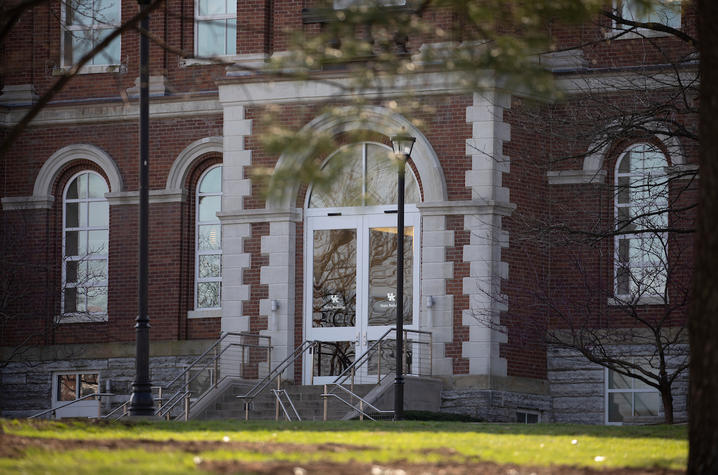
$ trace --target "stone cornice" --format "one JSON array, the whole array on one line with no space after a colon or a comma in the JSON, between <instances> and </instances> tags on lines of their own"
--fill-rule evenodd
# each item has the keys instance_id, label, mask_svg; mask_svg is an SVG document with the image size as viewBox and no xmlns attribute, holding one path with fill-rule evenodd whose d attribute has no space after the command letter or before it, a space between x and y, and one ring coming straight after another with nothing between
<instances>
[{"instance_id":1,"label":"stone cornice","mask_svg":"<svg viewBox=\"0 0 718 475\"><path fill-rule=\"evenodd\" d=\"M6 211L13 210L45 209L52 208L54 201L54 196L50 195L45 195L43 196L32 196L10 197L3 197L1 201L2 203L2 209Z\"/></svg>"},{"instance_id":2,"label":"stone cornice","mask_svg":"<svg viewBox=\"0 0 718 475\"><path fill-rule=\"evenodd\" d=\"M493 215L510 216L516 208L515 203L492 201L477 201L448 201L440 202L420 203L416 205L422 216L470 215Z\"/></svg>"},{"instance_id":3,"label":"stone cornice","mask_svg":"<svg viewBox=\"0 0 718 475\"><path fill-rule=\"evenodd\" d=\"M222 224L246 224L264 222L285 222L287 221L298 222L302 221L303 214L301 208L279 209L265 209L234 210L222 211L217 214Z\"/></svg>"},{"instance_id":4,"label":"stone cornice","mask_svg":"<svg viewBox=\"0 0 718 475\"><path fill-rule=\"evenodd\" d=\"M139 104L134 100L130 102L83 103L79 102L65 105L52 105L44 108L32 122L29 126L57 125L136 120L139 116ZM154 119L218 114L222 114L222 108L216 99L205 99L179 100L174 99L153 99L150 104L150 115ZM26 113L28 108L14 108L0 114L0 124L7 126L14 126Z\"/></svg>"}]
</instances>

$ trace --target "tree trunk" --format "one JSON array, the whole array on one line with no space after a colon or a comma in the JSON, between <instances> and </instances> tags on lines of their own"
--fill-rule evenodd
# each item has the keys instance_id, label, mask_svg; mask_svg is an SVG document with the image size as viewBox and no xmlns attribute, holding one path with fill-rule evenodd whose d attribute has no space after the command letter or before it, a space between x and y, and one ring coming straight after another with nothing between
<instances>
[{"instance_id":1,"label":"tree trunk","mask_svg":"<svg viewBox=\"0 0 718 475\"><path fill-rule=\"evenodd\" d=\"M661 389L661 397L663 405L664 413L664 422L667 424L674 424L673 398L670 387Z\"/></svg>"},{"instance_id":2,"label":"tree trunk","mask_svg":"<svg viewBox=\"0 0 718 475\"><path fill-rule=\"evenodd\" d=\"M696 241L697 248L691 313L689 319L689 328L691 352L689 406L689 450L688 473L695 474L718 473L718 231L715 224L718 220L718 47L718 2L714 0L697 0L700 62L700 111L699 115L700 157L699 183L700 187L699 214Z\"/></svg>"}]
</instances>

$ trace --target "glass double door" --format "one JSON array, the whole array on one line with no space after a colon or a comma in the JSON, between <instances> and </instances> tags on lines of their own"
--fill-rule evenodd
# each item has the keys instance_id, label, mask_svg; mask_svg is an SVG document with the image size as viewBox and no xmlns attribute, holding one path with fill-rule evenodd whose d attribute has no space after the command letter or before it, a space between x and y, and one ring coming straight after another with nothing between
<instances>
[{"instance_id":1,"label":"glass double door","mask_svg":"<svg viewBox=\"0 0 718 475\"><path fill-rule=\"evenodd\" d=\"M397 259L397 238L396 213L369 214L350 216L316 216L307 218L307 262L305 279L305 338L320 342L304 362L304 379L306 384L322 384L332 381L396 323ZM417 236L418 212L405 214L404 275L404 302L403 319L405 328L418 328L418 277L417 266L419 261ZM378 362L376 357L359 371L385 374L394 370L392 343L386 343Z\"/></svg>"}]
</instances>

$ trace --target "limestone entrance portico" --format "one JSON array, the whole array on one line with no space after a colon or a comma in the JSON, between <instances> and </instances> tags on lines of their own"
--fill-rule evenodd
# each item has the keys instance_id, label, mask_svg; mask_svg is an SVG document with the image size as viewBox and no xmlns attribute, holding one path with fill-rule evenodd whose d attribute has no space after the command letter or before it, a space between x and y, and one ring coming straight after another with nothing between
<instances>
[{"instance_id":1,"label":"limestone entrance portico","mask_svg":"<svg viewBox=\"0 0 718 475\"><path fill-rule=\"evenodd\" d=\"M247 171L252 165L252 151L246 148L245 139L252 135L252 120L245 118L249 107L274 103L291 103L325 98L333 91L324 91L321 85L298 82L266 84L243 84L227 80L219 84L220 99L224 112L224 141L222 209L223 263L222 331L248 331L251 319L242 309L250 299L251 284L243 277L253 258L244 245L253 238L252 230L259 222L264 225L260 252L265 263L261 266L259 284L267 287L266 297L259 300L259 316L267 318L267 329L260 332L272 337L272 362L279 362L294 350L297 341L308 338L344 343L356 355L375 337L370 320L369 260L371 232L378 229L389 235L396 224L390 206L336 211L330 216L326 208L312 207L308 197L304 207L297 207L297 189L287 194L282 202L268 202L264 209L245 209L243 201L253 193ZM447 216L463 215L465 229L470 231L470 243L464 246L464 261L470 262L470 274L464 278L464 294L468 294L471 307L463 311L460 323L469 328L469 339L461 344L461 357L469 359L469 374L506 376L506 362L499 355L499 345L506 338L493 327L504 304L490 297L499 287L506 266L500 262L500 249L507 245L507 236L501 229L501 217L510 214L512 207L499 177L508 169L508 160L487 160L486 155L500 149L507 128L500 120L501 105L495 99L474 95L474 105L467 109L467 122L473 123L474 137L467 140L467 150L473 169L466 172L466 185L475 191L472 201L449 201L446 182L440 161L426 136L407 119L383 107L364 106L360 117L354 114L320 116L306 124L306 128L338 135L353 130L367 130L388 137L401 130L417 138L411 157L421 195L409 213L408 227L414 235L410 327L433 332L432 369L436 376L453 376L452 356L446 354L446 346L454 341L455 315L453 297L446 289L447 280L454 278L453 264L446 257L446 249L455 246L454 231L447 229ZM331 230L348 230L336 240L353 248L352 275L355 283L352 313L339 325L313 326L315 297L327 306L348 307L346 296L327 288L326 295L315 295L313 287L316 255L322 252L322 239L331 240ZM281 156L275 166L276 170L301 157ZM306 360L303 381L310 380ZM490 315L491 321L482 320L476 315Z\"/></svg>"}]
</instances>

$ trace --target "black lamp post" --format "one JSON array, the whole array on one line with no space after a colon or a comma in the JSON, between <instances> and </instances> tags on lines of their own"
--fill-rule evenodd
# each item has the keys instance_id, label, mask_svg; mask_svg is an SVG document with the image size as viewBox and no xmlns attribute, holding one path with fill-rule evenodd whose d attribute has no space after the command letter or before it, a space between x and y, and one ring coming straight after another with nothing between
<instances>
[{"instance_id":1,"label":"black lamp post","mask_svg":"<svg viewBox=\"0 0 718 475\"><path fill-rule=\"evenodd\" d=\"M403 366L403 315L404 279L404 206L405 171L407 162L409 158L415 141L414 137L404 134L399 134L390 138L395 155L399 160L398 166L397 235L397 280L396 303L396 346L395 350L396 362L396 374L394 386L395 397L394 402L394 420L403 420L404 387Z\"/></svg>"},{"instance_id":2,"label":"black lamp post","mask_svg":"<svg viewBox=\"0 0 718 475\"><path fill-rule=\"evenodd\" d=\"M149 373L149 331L150 327L148 312L148 239L149 183L149 39L145 32L149 32L149 14L141 18L140 51L140 132L139 193L139 234L138 293L138 315L136 321L136 375L131 396L129 412L131 416L154 416L154 404ZM142 12L148 8L151 0L138 0Z\"/></svg>"}]
</instances>

